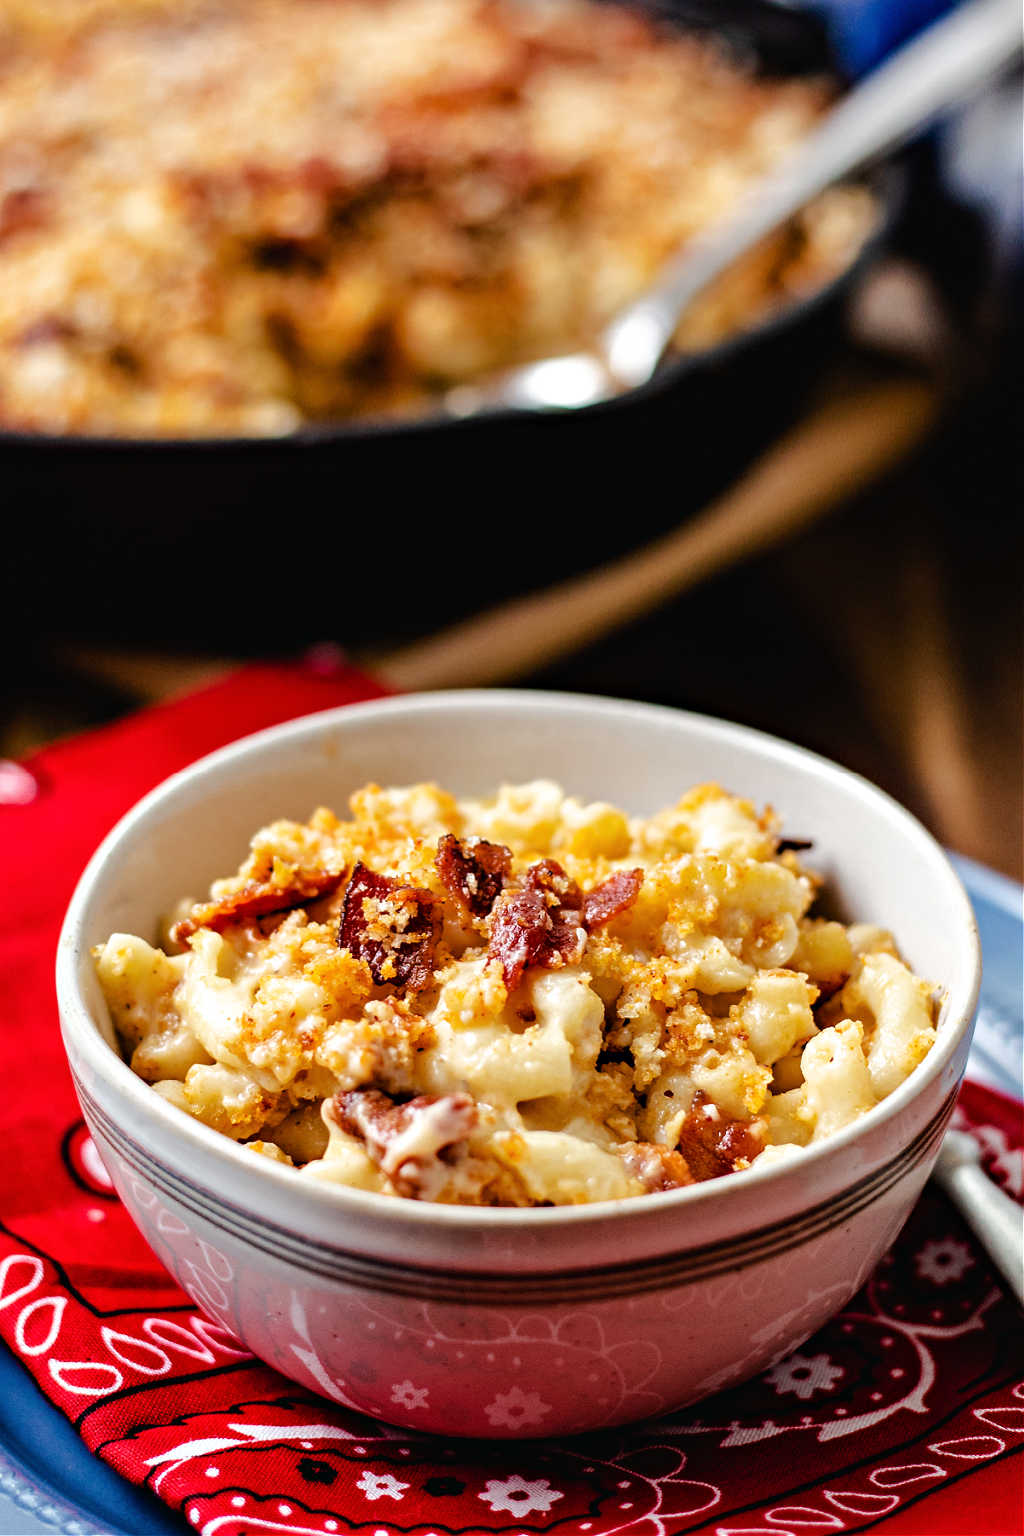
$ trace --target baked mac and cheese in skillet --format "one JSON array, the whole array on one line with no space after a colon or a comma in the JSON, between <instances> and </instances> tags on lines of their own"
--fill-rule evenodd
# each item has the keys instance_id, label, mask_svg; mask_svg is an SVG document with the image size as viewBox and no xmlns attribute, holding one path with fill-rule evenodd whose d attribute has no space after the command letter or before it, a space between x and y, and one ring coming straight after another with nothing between
<instances>
[{"instance_id":1,"label":"baked mac and cheese in skillet","mask_svg":"<svg viewBox=\"0 0 1024 1536\"><path fill-rule=\"evenodd\" d=\"M130 436L283 435L311 422L425 412L446 387L527 359L576 349L646 284L667 255L735 203L740 192L810 130L831 96L823 79L763 79L713 41L684 35L627 6L586 0L6 0L0 8L0 428L33 432ZM693 306L678 341L699 349L845 271L876 219L874 199L861 188L833 189Z\"/></svg>"},{"instance_id":2,"label":"baked mac and cheese in skillet","mask_svg":"<svg viewBox=\"0 0 1024 1536\"><path fill-rule=\"evenodd\" d=\"M865 1113L903 1081L935 1041L935 990L903 964L890 933L869 924L844 925L813 913L818 881L781 837L777 818L711 784L689 790L677 804L645 819L567 795L552 781L503 786L491 799L459 800L432 783L391 790L370 784L352 795L349 821L319 808L308 822L278 821L258 831L238 873L214 883L206 901L182 902L157 949L138 936L116 933L94 951L99 977L130 1067L180 1110L305 1176L406 1198L474 1205L558 1205L642 1195L744 1170L757 1161L791 1157Z\"/></svg>"}]
</instances>

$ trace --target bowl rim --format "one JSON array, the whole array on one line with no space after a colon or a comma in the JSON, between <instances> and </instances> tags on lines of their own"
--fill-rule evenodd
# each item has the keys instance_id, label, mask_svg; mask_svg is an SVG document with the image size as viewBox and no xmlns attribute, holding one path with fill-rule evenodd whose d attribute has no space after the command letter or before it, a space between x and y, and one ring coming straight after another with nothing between
<instances>
[{"instance_id":1,"label":"bowl rim","mask_svg":"<svg viewBox=\"0 0 1024 1536\"><path fill-rule=\"evenodd\" d=\"M86 864L66 910L56 953L56 987L64 1045L70 1058L69 1041L108 1090L158 1122L185 1157L191 1148L201 1160L220 1162L226 1174L254 1187L264 1180L326 1215L347 1211L396 1229L432 1227L499 1235L513 1228L536 1230L602 1225L649 1212L663 1213L723 1201L730 1189L770 1188L806 1172L837 1158L874 1129L896 1118L944 1072L974 1020L981 980L980 936L967 891L941 845L909 810L865 777L817 753L751 727L674 707L598 695L526 689L456 689L370 700L309 713L247 735L195 760L157 784L115 823ZM279 746L382 717L429 714L452 709L469 713L482 707L535 709L564 719L566 712L597 714L621 722L628 715L679 722L722 743L744 746L782 764L797 762L831 779L846 781L892 816L931 862L962 932L968 979L955 1013L947 997L948 1015L930 1052L895 1090L856 1121L792 1156L730 1176L639 1197L554 1207L475 1207L409 1200L310 1178L295 1189L295 1169L252 1154L245 1146L184 1113L152 1090L106 1042L79 985L78 972L84 957L80 925L95 891L115 862L121 843L187 787Z\"/></svg>"}]
</instances>

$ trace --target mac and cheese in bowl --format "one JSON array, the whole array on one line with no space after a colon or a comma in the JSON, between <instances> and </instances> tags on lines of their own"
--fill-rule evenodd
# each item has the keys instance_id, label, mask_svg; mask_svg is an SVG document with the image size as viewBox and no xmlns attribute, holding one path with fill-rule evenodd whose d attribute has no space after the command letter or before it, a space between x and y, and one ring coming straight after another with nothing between
<instances>
[{"instance_id":1,"label":"mac and cheese in bowl","mask_svg":"<svg viewBox=\"0 0 1024 1536\"><path fill-rule=\"evenodd\" d=\"M183 904L167 923L163 949L119 932L94 950L100 981L130 1066L170 1103L262 1155L297 1167L303 1176L401 1197L473 1205L560 1205L636 1196L742 1171L756 1162L792 1157L865 1113L906 1079L936 1039L934 989L906 968L888 931L863 923L847 926L814 913L818 884L772 815L712 784L691 789L674 805L647 819L568 796L552 781L502 786L491 799L459 800L432 783L394 790L370 785L352 795L350 821L319 808L307 823L280 820L258 831L239 873L214 883L207 901Z\"/></svg>"}]
</instances>

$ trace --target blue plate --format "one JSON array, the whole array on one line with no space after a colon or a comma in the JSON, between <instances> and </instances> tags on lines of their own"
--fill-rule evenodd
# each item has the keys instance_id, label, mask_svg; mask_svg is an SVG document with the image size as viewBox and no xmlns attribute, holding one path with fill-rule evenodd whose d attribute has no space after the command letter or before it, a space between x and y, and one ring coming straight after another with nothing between
<instances>
[{"instance_id":1,"label":"blue plate","mask_svg":"<svg viewBox=\"0 0 1024 1536\"><path fill-rule=\"evenodd\" d=\"M185 1536L186 1523L148 1492L130 1484L89 1452L67 1420L45 1398L22 1366L5 1348L0 1348L0 1536L29 1536L57 1531L64 1536ZM963 857L952 858L973 901L981 935L985 967L977 1027L968 1071L972 1078L1013 1095L1021 1096L1022 999L1020 978L1024 972L1024 917L1021 888L1013 882Z\"/></svg>"}]
</instances>

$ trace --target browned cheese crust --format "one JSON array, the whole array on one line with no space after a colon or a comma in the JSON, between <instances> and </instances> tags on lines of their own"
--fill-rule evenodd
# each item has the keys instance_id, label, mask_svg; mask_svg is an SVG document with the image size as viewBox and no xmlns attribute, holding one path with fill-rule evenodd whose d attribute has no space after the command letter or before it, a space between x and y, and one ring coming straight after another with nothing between
<instances>
[{"instance_id":1,"label":"browned cheese crust","mask_svg":"<svg viewBox=\"0 0 1024 1536\"><path fill-rule=\"evenodd\" d=\"M446 387L527 359L578 348L650 280L667 255L734 203L741 189L810 129L830 97L822 80L759 80L714 43L668 31L626 6L585 0L55 0L10 0L0 8L0 426L46 432L137 436L282 435L310 421L423 412ZM691 308L679 344L700 348L755 321L844 268L874 220L870 196L854 188L828 195Z\"/></svg>"}]
</instances>

